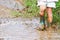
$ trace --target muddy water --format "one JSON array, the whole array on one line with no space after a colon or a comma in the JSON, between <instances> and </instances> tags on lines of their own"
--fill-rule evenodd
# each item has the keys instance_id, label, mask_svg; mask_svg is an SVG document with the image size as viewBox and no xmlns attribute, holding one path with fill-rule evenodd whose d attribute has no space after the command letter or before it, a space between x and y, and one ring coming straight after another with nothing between
<instances>
[{"instance_id":1,"label":"muddy water","mask_svg":"<svg viewBox=\"0 0 60 40\"><path fill-rule=\"evenodd\" d=\"M1 18L0 21L0 39L4 40L2 39L7 40L60 40L60 34L57 33L59 32L55 32L51 30L53 29L48 29L48 31L40 31L34 28L38 27L39 23L39 18L30 18L32 19L26 18L17 18L13 19L5 18Z\"/></svg>"}]
</instances>

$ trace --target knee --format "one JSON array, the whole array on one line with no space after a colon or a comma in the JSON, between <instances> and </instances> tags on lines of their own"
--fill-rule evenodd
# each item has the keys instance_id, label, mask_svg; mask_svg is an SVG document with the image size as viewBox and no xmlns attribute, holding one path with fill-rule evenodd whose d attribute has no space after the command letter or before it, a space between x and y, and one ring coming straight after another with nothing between
<instances>
[{"instance_id":1,"label":"knee","mask_svg":"<svg viewBox=\"0 0 60 40\"><path fill-rule=\"evenodd\" d=\"M43 16L44 14L44 10L40 10L40 15Z\"/></svg>"},{"instance_id":2,"label":"knee","mask_svg":"<svg viewBox=\"0 0 60 40\"><path fill-rule=\"evenodd\" d=\"M53 17L52 14L48 14L48 17L51 18Z\"/></svg>"}]
</instances>

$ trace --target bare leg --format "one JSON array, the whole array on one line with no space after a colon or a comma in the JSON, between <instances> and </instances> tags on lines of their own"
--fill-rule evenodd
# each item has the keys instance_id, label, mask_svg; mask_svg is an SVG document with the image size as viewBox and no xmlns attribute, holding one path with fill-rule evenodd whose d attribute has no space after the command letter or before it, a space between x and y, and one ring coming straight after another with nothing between
<instances>
[{"instance_id":1,"label":"bare leg","mask_svg":"<svg viewBox=\"0 0 60 40\"><path fill-rule=\"evenodd\" d=\"M44 12L46 8L46 6L40 6L40 15L43 16L44 16Z\"/></svg>"},{"instance_id":2,"label":"bare leg","mask_svg":"<svg viewBox=\"0 0 60 40\"><path fill-rule=\"evenodd\" d=\"M48 17L48 27L51 26L52 20L53 20L52 13L52 8L48 7L47 9Z\"/></svg>"},{"instance_id":3,"label":"bare leg","mask_svg":"<svg viewBox=\"0 0 60 40\"><path fill-rule=\"evenodd\" d=\"M40 21L41 23L44 19L44 12L46 8L46 6L40 6Z\"/></svg>"},{"instance_id":4,"label":"bare leg","mask_svg":"<svg viewBox=\"0 0 60 40\"><path fill-rule=\"evenodd\" d=\"M44 16L44 12L46 8L46 6L40 6L40 24L43 30L44 22L45 24Z\"/></svg>"},{"instance_id":5,"label":"bare leg","mask_svg":"<svg viewBox=\"0 0 60 40\"><path fill-rule=\"evenodd\" d=\"M48 22L51 23L52 23L52 18L53 20L52 15L52 8L47 8L48 18Z\"/></svg>"}]
</instances>

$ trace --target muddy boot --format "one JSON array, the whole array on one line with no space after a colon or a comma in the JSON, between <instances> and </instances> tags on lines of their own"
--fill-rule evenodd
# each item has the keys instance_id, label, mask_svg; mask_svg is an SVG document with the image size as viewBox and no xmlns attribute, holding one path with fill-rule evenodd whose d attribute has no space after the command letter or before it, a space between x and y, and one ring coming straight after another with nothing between
<instances>
[{"instance_id":1,"label":"muddy boot","mask_svg":"<svg viewBox=\"0 0 60 40\"><path fill-rule=\"evenodd\" d=\"M44 28L44 24L45 23L41 22L40 21L39 30L42 30L43 32Z\"/></svg>"},{"instance_id":2,"label":"muddy boot","mask_svg":"<svg viewBox=\"0 0 60 40\"><path fill-rule=\"evenodd\" d=\"M40 16L40 25L39 26L40 30L44 31L42 30L44 30L45 20L44 16Z\"/></svg>"},{"instance_id":3,"label":"muddy boot","mask_svg":"<svg viewBox=\"0 0 60 40\"><path fill-rule=\"evenodd\" d=\"M49 23L48 21L47 25L47 29L45 30L49 31L53 31L52 30L51 26L52 28L52 23Z\"/></svg>"}]
</instances>

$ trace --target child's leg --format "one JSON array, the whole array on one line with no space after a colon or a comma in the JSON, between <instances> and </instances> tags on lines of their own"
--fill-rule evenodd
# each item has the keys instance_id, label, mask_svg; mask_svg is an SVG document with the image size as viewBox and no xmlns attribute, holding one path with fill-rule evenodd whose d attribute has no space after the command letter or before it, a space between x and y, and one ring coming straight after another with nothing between
<instances>
[{"instance_id":1,"label":"child's leg","mask_svg":"<svg viewBox=\"0 0 60 40\"><path fill-rule=\"evenodd\" d=\"M41 23L44 19L44 12L46 8L46 6L40 6L40 21Z\"/></svg>"},{"instance_id":2,"label":"child's leg","mask_svg":"<svg viewBox=\"0 0 60 40\"><path fill-rule=\"evenodd\" d=\"M51 26L52 21L53 19L52 12L52 8L56 8L56 6L55 2L47 2L47 6L46 4L47 8L48 18L48 27Z\"/></svg>"},{"instance_id":3,"label":"child's leg","mask_svg":"<svg viewBox=\"0 0 60 40\"><path fill-rule=\"evenodd\" d=\"M48 17L48 22L51 23L52 23L52 18L53 20L52 15L52 8L48 7L47 9Z\"/></svg>"},{"instance_id":4,"label":"child's leg","mask_svg":"<svg viewBox=\"0 0 60 40\"><path fill-rule=\"evenodd\" d=\"M48 7L47 10L48 16L48 20L47 25L48 27L51 26L52 20L53 20L52 13L52 8Z\"/></svg>"},{"instance_id":5,"label":"child's leg","mask_svg":"<svg viewBox=\"0 0 60 40\"><path fill-rule=\"evenodd\" d=\"M46 8L46 6L41 5L40 8L40 15L43 16L44 16L44 12Z\"/></svg>"},{"instance_id":6,"label":"child's leg","mask_svg":"<svg viewBox=\"0 0 60 40\"><path fill-rule=\"evenodd\" d=\"M44 12L46 8L46 2L42 1L38 1L38 6L40 6L40 24L39 28L43 29L44 23Z\"/></svg>"},{"instance_id":7,"label":"child's leg","mask_svg":"<svg viewBox=\"0 0 60 40\"><path fill-rule=\"evenodd\" d=\"M40 9L40 25L42 28L43 29L42 25L43 27L45 22L44 16L44 12L46 8L46 6L42 6L41 4Z\"/></svg>"}]
</instances>

